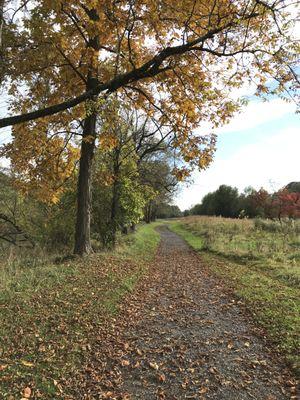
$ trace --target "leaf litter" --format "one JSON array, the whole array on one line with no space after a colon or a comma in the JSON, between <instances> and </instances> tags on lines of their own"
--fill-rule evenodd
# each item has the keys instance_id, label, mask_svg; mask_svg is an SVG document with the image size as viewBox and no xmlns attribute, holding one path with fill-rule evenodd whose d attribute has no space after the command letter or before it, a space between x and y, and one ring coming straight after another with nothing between
<instances>
[{"instance_id":1,"label":"leaf litter","mask_svg":"<svg viewBox=\"0 0 300 400\"><path fill-rule=\"evenodd\" d=\"M91 290L87 298L78 290L74 290L70 296L75 296L80 308L71 316L68 324L64 318L60 321L55 315L56 311L68 306L68 297L61 299L58 292L47 315L48 329L48 341L44 342L32 327L27 327L35 341L36 349L47 365L52 365L59 360L57 377L49 373L47 380L52 382L47 398L37 390L31 376L37 366L35 361L22 358L18 361L28 378L22 387L19 379L19 396L8 396L8 400L23 399L88 400L149 400L217 399L222 400L296 400L298 396L296 380L277 355L268 350L268 343L263 335L258 335L241 301L235 298L220 281L213 276L196 253L187 246L183 240L163 226L160 230L162 240L155 259L135 289L121 303L118 315L101 316L101 322L91 321L90 314L95 307L93 293L102 289L95 284L99 266L95 266L95 279L89 283ZM80 364L73 368L66 354L78 353ZM3 379L12 379L6 372L11 366L3 362L0 367L5 374ZM50 303L46 295L36 301L36 307ZM62 340L56 343L51 339L51 335L60 331ZM16 341L25 336L21 327L16 334ZM131 269L130 263L123 261L121 267ZM77 330L84 326L84 331L79 335ZM110 280L104 289L109 290ZM114 272L120 274L121 268ZM101 268L102 274L107 271ZM60 374L65 370L65 375Z\"/></svg>"},{"instance_id":2,"label":"leaf litter","mask_svg":"<svg viewBox=\"0 0 300 400\"><path fill-rule=\"evenodd\" d=\"M263 335L258 334L241 301L237 300L207 269L197 254L186 245L184 241L165 227L161 227L160 232L162 239L158 253L151 267L134 292L130 294L122 304L119 316L112 326L107 326L97 347L86 359L85 374L78 374L75 380L78 384L74 386L74 399L149 400L215 399L230 400L274 400L297 399L296 380L278 356L268 349L268 343Z\"/></svg>"}]
</instances>

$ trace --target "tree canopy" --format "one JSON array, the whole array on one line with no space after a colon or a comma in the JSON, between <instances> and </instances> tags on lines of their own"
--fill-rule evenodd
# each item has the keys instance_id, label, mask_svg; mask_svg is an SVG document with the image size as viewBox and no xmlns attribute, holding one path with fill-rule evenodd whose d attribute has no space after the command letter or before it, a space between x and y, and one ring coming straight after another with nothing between
<instances>
[{"instance_id":1,"label":"tree canopy","mask_svg":"<svg viewBox=\"0 0 300 400\"><path fill-rule=\"evenodd\" d=\"M182 161L173 167L173 172L180 180L185 179L193 168L205 169L212 161L216 143L215 134L211 131L196 131L203 122L208 122L214 128L226 123L243 103L229 95L231 91L239 88L247 81L256 85L256 95L263 96L273 93L289 98L294 94L298 81L295 71L299 47L291 35L293 23L293 0L266 0L160 1L151 0L106 2L91 0L77 1L49 0L17 2L15 13L4 3L4 17L1 58L5 64L1 79L2 85L9 95L10 117L0 119L0 127L14 125L12 133L13 140L2 148L1 154L9 158L14 172L23 190L29 190L45 201L57 201L64 191L64 182L78 169L77 223L75 253L89 252L92 166L96 147L101 146L100 131L113 144L117 142L109 126L115 116L108 107L116 96L119 103L150 119L163 135L172 131L172 140L168 142ZM105 123L102 127L105 112Z\"/></svg>"},{"instance_id":2,"label":"tree canopy","mask_svg":"<svg viewBox=\"0 0 300 400\"><path fill-rule=\"evenodd\" d=\"M282 92L295 82L295 74L292 68L297 61L297 45L291 36L293 2L284 0L270 1L253 0L225 1L199 1L187 0L179 3L175 1L123 1L113 2L87 1L81 2L56 0L50 2L46 0L38 2L27 1L28 12L23 15L23 24L10 24L4 43L10 68L6 70L6 76L12 76L15 80L12 91L18 94L21 82L29 83L27 94L31 96L26 107L19 105L14 111L25 113L39 108L35 115L23 116L18 119L1 119L0 126L53 114L70 108L102 93L104 97L119 89L149 112L161 110L166 118L184 130L211 116L216 125L231 115L233 105L226 96L232 87L238 87L247 79L256 81L258 93L268 92L267 79L271 77L279 82L275 90ZM86 91L87 73L91 64L97 69L97 82L94 88ZM43 93L43 104L53 108L42 107L39 98ZM38 79L40 84L34 86L28 82ZM53 90L48 90L50 82Z\"/></svg>"}]
</instances>

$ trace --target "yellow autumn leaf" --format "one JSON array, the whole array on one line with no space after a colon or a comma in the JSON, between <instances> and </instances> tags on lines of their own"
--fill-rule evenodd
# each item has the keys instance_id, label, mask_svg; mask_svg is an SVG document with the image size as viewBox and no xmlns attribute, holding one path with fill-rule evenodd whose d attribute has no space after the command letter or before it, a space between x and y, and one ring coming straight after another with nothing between
<instances>
[{"instance_id":1,"label":"yellow autumn leaf","mask_svg":"<svg viewBox=\"0 0 300 400\"><path fill-rule=\"evenodd\" d=\"M149 365L152 369L157 370L159 369L159 365L155 362L149 362Z\"/></svg>"},{"instance_id":2,"label":"yellow autumn leaf","mask_svg":"<svg viewBox=\"0 0 300 400\"><path fill-rule=\"evenodd\" d=\"M21 360L21 364L28 367L34 367L34 364L25 360Z\"/></svg>"}]
</instances>

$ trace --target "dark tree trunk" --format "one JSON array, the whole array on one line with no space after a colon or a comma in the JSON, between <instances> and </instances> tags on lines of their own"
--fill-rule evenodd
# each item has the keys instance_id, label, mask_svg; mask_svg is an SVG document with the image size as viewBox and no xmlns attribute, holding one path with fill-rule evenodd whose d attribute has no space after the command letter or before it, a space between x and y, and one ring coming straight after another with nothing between
<instances>
[{"instance_id":1,"label":"dark tree trunk","mask_svg":"<svg viewBox=\"0 0 300 400\"><path fill-rule=\"evenodd\" d=\"M128 235L128 227L127 226L123 226L122 228L122 232L124 235Z\"/></svg>"},{"instance_id":2,"label":"dark tree trunk","mask_svg":"<svg viewBox=\"0 0 300 400\"><path fill-rule=\"evenodd\" d=\"M146 223L150 223L151 221L152 206L152 202L150 201L146 207L145 220Z\"/></svg>"},{"instance_id":3,"label":"dark tree trunk","mask_svg":"<svg viewBox=\"0 0 300 400\"><path fill-rule=\"evenodd\" d=\"M91 190L92 168L92 164L94 156L95 146L96 128L97 112L93 112L87 116L84 121L83 136L81 146L81 152L77 190L77 213L76 218L75 241L74 253L79 255L88 254L92 251L90 239L91 206ZM87 90L93 89L97 83L97 79L89 78L87 85Z\"/></svg>"},{"instance_id":4,"label":"dark tree trunk","mask_svg":"<svg viewBox=\"0 0 300 400\"><path fill-rule=\"evenodd\" d=\"M113 168L114 180L112 197L111 210L111 247L115 247L116 243L117 223L117 216L119 207L120 191L119 172L120 174L120 165L119 161L120 157L120 150L118 147L115 151Z\"/></svg>"},{"instance_id":5,"label":"dark tree trunk","mask_svg":"<svg viewBox=\"0 0 300 400\"><path fill-rule=\"evenodd\" d=\"M136 230L136 224L134 223L132 223L130 227L131 231L131 232L135 232Z\"/></svg>"},{"instance_id":6,"label":"dark tree trunk","mask_svg":"<svg viewBox=\"0 0 300 400\"><path fill-rule=\"evenodd\" d=\"M4 0L0 0L0 85L1 83L3 78L4 68L4 55L3 40L3 36L4 18Z\"/></svg>"},{"instance_id":7,"label":"dark tree trunk","mask_svg":"<svg viewBox=\"0 0 300 400\"><path fill-rule=\"evenodd\" d=\"M2 34L4 23L4 0L0 0L0 52L2 48Z\"/></svg>"},{"instance_id":8,"label":"dark tree trunk","mask_svg":"<svg viewBox=\"0 0 300 400\"><path fill-rule=\"evenodd\" d=\"M153 203L151 209L150 218L151 222L156 221L157 206L154 204Z\"/></svg>"}]
</instances>

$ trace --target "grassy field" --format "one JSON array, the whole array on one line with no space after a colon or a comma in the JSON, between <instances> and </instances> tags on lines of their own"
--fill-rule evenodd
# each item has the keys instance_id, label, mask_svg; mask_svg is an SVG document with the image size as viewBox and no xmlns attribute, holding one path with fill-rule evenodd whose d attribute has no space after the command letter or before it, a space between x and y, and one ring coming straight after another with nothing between
<instances>
[{"instance_id":1,"label":"grassy field","mask_svg":"<svg viewBox=\"0 0 300 400\"><path fill-rule=\"evenodd\" d=\"M235 292L237 296L243 299L259 323L267 332L269 337L281 353L285 355L289 363L296 369L300 367L299 359L300 336L300 225L291 222L282 224L270 221L234 220L216 217L186 217L170 223L170 228L179 234L195 249L201 252L202 257L213 272L223 279Z\"/></svg>"},{"instance_id":2,"label":"grassy field","mask_svg":"<svg viewBox=\"0 0 300 400\"><path fill-rule=\"evenodd\" d=\"M130 235L115 253L98 253L84 259L76 259L57 264L44 257L38 258L27 257L4 260L0 264L0 399L18 400L28 394L28 390L32 391L30 398L55 399L69 399L75 397L68 397L69 390L68 379L76 374L80 368L85 354L91 351L103 324L113 318L118 309L118 304L127 292L132 290L136 283L146 270L147 264L151 259L159 242L159 234L154 230L155 224L140 226L135 235Z\"/></svg>"}]
</instances>

